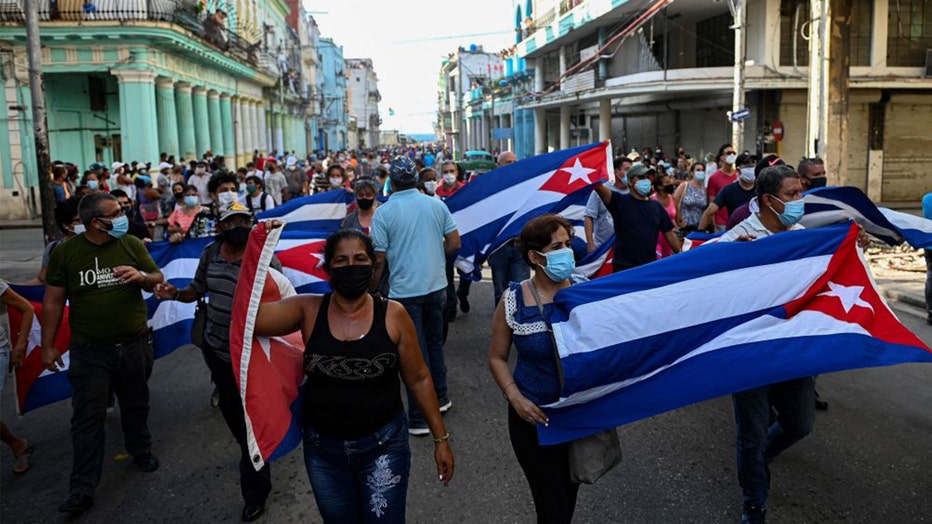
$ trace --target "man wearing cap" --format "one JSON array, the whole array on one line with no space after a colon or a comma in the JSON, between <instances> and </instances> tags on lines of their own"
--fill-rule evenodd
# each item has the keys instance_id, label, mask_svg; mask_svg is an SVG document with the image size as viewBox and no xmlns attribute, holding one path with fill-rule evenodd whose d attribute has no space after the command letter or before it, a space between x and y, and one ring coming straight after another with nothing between
<instances>
[{"instance_id":1,"label":"man wearing cap","mask_svg":"<svg viewBox=\"0 0 932 524\"><path fill-rule=\"evenodd\" d=\"M681 244L674 231L674 225L662 205L657 201L650 198L652 187L652 176L656 173L653 168L638 162L633 164L627 173L629 193L625 195L613 191L604 184L595 185L595 189L612 216L616 238L612 271L616 272L646 264L657 259L656 247L659 234L663 234L675 254L681 252Z\"/></svg>"},{"instance_id":2,"label":"man wearing cap","mask_svg":"<svg viewBox=\"0 0 932 524\"><path fill-rule=\"evenodd\" d=\"M461 247L460 237L451 213L441 200L420 193L417 189L418 176L414 162L406 157L398 157L390 164L389 173L392 194L388 202L378 207L372 219L371 234L377 255L378 262L373 278L373 289L380 281L383 268L387 260L390 268L390 297L403 305L414 322L422 354L431 373L441 412L446 412L452 406L447 393L446 370L443 349L444 306L446 285L445 266L447 255L454 253ZM409 392L409 433L422 436L430 434L425 420Z\"/></svg>"},{"instance_id":3,"label":"man wearing cap","mask_svg":"<svg viewBox=\"0 0 932 524\"><path fill-rule=\"evenodd\" d=\"M721 209L726 210L728 217L737 209L752 200L755 195L756 168L757 158L745 151L736 159L735 164L739 169L738 179L720 190L713 201L709 204L702 217L698 226L699 231L705 231Z\"/></svg>"},{"instance_id":4,"label":"man wearing cap","mask_svg":"<svg viewBox=\"0 0 932 524\"><path fill-rule=\"evenodd\" d=\"M707 188L707 194L710 202L714 200L718 193L726 186L737 181L737 172L736 167L737 155L732 144L723 144L720 148L716 158L718 169L708 177ZM714 221L716 230L722 231L727 223L727 211L721 208L715 215Z\"/></svg>"},{"instance_id":5,"label":"man wearing cap","mask_svg":"<svg viewBox=\"0 0 932 524\"><path fill-rule=\"evenodd\" d=\"M147 309L140 290L150 291L163 280L163 276L141 241L126 234L129 222L116 198L105 192L91 192L80 201L78 213L86 231L61 244L52 252L47 269L42 314L42 362L49 371L58 372L65 365L55 343L66 302L70 304L69 319L71 334L68 377L71 385L73 414L71 420L73 455L69 499L58 508L60 512L75 516L92 507L94 491L99 483L104 460L106 406L110 391L114 391L119 401L125 448L142 472L154 472L160 464L151 451L151 438L147 424L149 409L149 392L147 381L151 373L153 361L151 330L147 324ZM119 311L118 315L100 315L104 311Z\"/></svg>"},{"instance_id":6,"label":"man wearing cap","mask_svg":"<svg viewBox=\"0 0 932 524\"><path fill-rule=\"evenodd\" d=\"M209 189L210 176L207 171L207 161L201 160L196 163L194 174L189 178L188 183L196 187L198 190L199 203L202 205L210 205L212 202Z\"/></svg>"}]
</instances>

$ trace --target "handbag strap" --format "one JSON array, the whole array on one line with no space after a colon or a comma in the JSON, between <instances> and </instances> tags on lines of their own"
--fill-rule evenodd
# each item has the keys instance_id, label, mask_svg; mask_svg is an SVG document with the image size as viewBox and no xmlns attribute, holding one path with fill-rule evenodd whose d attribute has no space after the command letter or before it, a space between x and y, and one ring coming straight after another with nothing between
<instances>
[{"instance_id":1,"label":"handbag strap","mask_svg":"<svg viewBox=\"0 0 932 524\"><path fill-rule=\"evenodd\" d=\"M541 316L545 324L552 343L556 364L559 381L562 390L564 383L564 377L560 358L557 343L554 334L552 326L548 318L546 317L540 296L536 287L531 279L527 280L533 298Z\"/></svg>"}]
</instances>

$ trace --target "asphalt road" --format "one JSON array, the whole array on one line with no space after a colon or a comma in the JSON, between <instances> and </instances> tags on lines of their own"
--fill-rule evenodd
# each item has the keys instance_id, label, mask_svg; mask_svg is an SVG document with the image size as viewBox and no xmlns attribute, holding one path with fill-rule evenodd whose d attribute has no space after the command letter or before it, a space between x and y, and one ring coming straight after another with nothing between
<instances>
[{"instance_id":1,"label":"asphalt road","mask_svg":"<svg viewBox=\"0 0 932 524\"><path fill-rule=\"evenodd\" d=\"M932 522L932 365L907 365L828 374L819 377L819 389L831 408L818 414L814 433L783 454L772 466L770 523L897 523ZM103 476L94 507L79 520L86 522L238 522L242 504L238 488L237 449L217 409L209 407L210 386L206 367L198 350L186 347L157 362L150 382L151 404L150 426L162 468L151 474L141 474L123 454L118 410L107 417L107 449ZM505 406L486 366L491 311L491 286L483 282L473 287L472 311L452 324L446 353L453 409L445 416L457 462L456 476L446 489L436 481L430 440L411 438L413 466L408 498L408 522L493 523L534 522L530 492L509 446ZM719 398L621 427L624 462L593 486L581 487L575 522L698 523L739 522L740 494L734 468L734 426L730 398ZM70 405L64 402L15 418L11 382L2 395L5 422L37 447L29 473L18 477L12 473L12 453L5 446L0 452L0 519L7 523L58 522L57 506L66 499L71 459L69 431ZM320 522L299 449L272 465L273 490L263 522ZM9 231L0 234L0 269L15 280L35 254L14 256ZM932 343L932 328L916 317L900 315L909 328Z\"/></svg>"}]
</instances>

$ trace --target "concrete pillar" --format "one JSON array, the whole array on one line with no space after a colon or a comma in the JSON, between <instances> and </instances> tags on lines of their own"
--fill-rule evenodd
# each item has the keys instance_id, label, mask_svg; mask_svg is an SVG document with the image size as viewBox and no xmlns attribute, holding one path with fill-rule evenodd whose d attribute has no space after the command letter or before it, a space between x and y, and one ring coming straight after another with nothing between
<instances>
[{"instance_id":1,"label":"concrete pillar","mask_svg":"<svg viewBox=\"0 0 932 524\"><path fill-rule=\"evenodd\" d=\"M560 150L570 148L570 116L571 108L568 104L560 105L560 129L559 133L560 143Z\"/></svg>"},{"instance_id":2,"label":"concrete pillar","mask_svg":"<svg viewBox=\"0 0 932 524\"><path fill-rule=\"evenodd\" d=\"M273 147L280 155L284 149L283 120L283 115L280 113L273 113L274 129L274 140Z\"/></svg>"},{"instance_id":3,"label":"concrete pillar","mask_svg":"<svg viewBox=\"0 0 932 524\"><path fill-rule=\"evenodd\" d=\"M534 149L533 154L536 155L547 152L546 127L546 110L542 108L534 108L534 122L535 126L534 139Z\"/></svg>"},{"instance_id":4,"label":"concrete pillar","mask_svg":"<svg viewBox=\"0 0 932 524\"><path fill-rule=\"evenodd\" d=\"M233 104L234 120L233 124L235 133L234 134L236 157L236 163L237 167L242 166L247 162L247 154L246 145L244 142L244 134L243 129L244 125L243 116L243 99L240 97L233 97Z\"/></svg>"},{"instance_id":5,"label":"concrete pillar","mask_svg":"<svg viewBox=\"0 0 932 524\"><path fill-rule=\"evenodd\" d=\"M110 71L119 81L120 116L122 151L123 158L127 161L157 162L159 157L158 144L158 125L156 111L155 81L156 73L147 70L131 69L115 69Z\"/></svg>"},{"instance_id":6,"label":"concrete pillar","mask_svg":"<svg viewBox=\"0 0 932 524\"><path fill-rule=\"evenodd\" d=\"M282 153L287 150L290 151L293 147L293 119L290 114L285 113L281 115L282 121L282 147L278 150Z\"/></svg>"},{"instance_id":7,"label":"concrete pillar","mask_svg":"<svg viewBox=\"0 0 932 524\"><path fill-rule=\"evenodd\" d=\"M156 98L158 122L158 145L161 152L180 157L181 152L179 147L177 114L176 110L174 88L175 80L171 78L159 77L156 80Z\"/></svg>"},{"instance_id":8,"label":"concrete pillar","mask_svg":"<svg viewBox=\"0 0 932 524\"><path fill-rule=\"evenodd\" d=\"M192 90L192 95L194 114L194 118L196 149L195 158L201 158L208 149L211 149L211 140L206 88L201 86L195 86Z\"/></svg>"},{"instance_id":9,"label":"concrete pillar","mask_svg":"<svg viewBox=\"0 0 932 524\"><path fill-rule=\"evenodd\" d=\"M223 133L223 141L224 153L229 159L227 163L228 166L237 166L235 158L235 147L232 102L232 96L226 93L220 93L220 103L221 121Z\"/></svg>"},{"instance_id":10,"label":"concrete pillar","mask_svg":"<svg viewBox=\"0 0 932 524\"><path fill-rule=\"evenodd\" d=\"M262 151L268 153L270 140L268 130L268 117L264 102L258 102L256 109L256 115L258 126L259 137L257 147Z\"/></svg>"},{"instance_id":11,"label":"concrete pillar","mask_svg":"<svg viewBox=\"0 0 932 524\"><path fill-rule=\"evenodd\" d=\"M224 147L223 132L219 96L219 92L214 90L210 90L207 95L208 115L210 138L213 153L216 156L225 154Z\"/></svg>"},{"instance_id":12,"label":"concrete pillar","mask_svg":"<svg viewBox=\"0 0 932 524\"><path fill-rule=\"evenodd\" d=\"M543 91L544 82L543 75L543 59L538 58L533 61L534 69L534 88L535 92L539 92Z\"/></svg>"},{"instance_id":13,"label":"concrete pillar","mask_svg":"<svg viewBox=\"0 0 932 524\"><path fill-rule=\"evenodd\" d=\"M604 141L611 140L611 99L601 99L599 103L599 140Z\"/></svg>"},{"instance_id":14,"label":"concrete pillar","mask_svg":"<svg viewBox=\"0 0 932 524\"><path fill-rule=\"evenodd\" d=\"M177 82L175 85L175 97L176 119L178 128L179 158L189 160L198 158L197 147L195 135L196 123L193 106L192 93L192 85L185 82Z\"/></svg>"},{"instance_id":15,"label":"concrete pillar","mask_svg":"<svg viewBox=\"0 0 932 524\"><path fill-rule=\"evenodd\" d=\"M882 67L886 65L887 52L888 48L887 43L888 28L889 2L881 0L873 3L873 10L871 32L871 57L870 64L872 68Z\"/></svg>"},{"instance_id":16,"label":"concrete pillar","mask_svg":"<svg viewBox=\"0 0 932 524\"><path fill-rule=\"evenodd\" d=\"M253 152L256 147L256 140L257 138L253 129L255 125L254 120L254 102L245 98L242 102L243 124L243 137L246 155L251 157Z\"/></svg>"}]
</instances>

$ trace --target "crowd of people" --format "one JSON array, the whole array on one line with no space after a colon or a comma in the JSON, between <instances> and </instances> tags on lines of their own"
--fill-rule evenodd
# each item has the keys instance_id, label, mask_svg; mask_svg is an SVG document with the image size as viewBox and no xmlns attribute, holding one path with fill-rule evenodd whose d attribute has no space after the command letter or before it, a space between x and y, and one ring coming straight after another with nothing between
<instances>
[{"instance_id":1,"label":"crowd of people","mask_svg":"<svg viewBox=\"0 0 932 524\"><path fill-rule=\"evenodd\" d=\"M256 214L310 194L342 188L354 195L340 229L326 240L323 262L332 291L323 296L299 295L259 307L255 334L273 336L299 332L305 345L304 462L324 522L404 521L410 455L407 435L432 437L439 480L447 485L454 474L453 454L443 416L453 405L443 350L450 324L459 313L469 314L470 277L456 274L453 262L461 244L457 225L445 201L475 179L444 148L428 147L331 152L325 155L257 154L243 167L231 169L224 158L207 152L200 161L180 162L164 154L154 169L144 162L93 164L81 174L77 166L56 162L53 168L60 239L48 244L35 282L47 285L41 318L43 363L53 372L64 364L54 343L66 301L70 305L73 463L69 497L59 510L75 517L91 507L101 473L108 397L115 395L119 405L126 449L143 473L159 469L147 423L152 346L141 289L167 301L196 302L207 311L199 345L218 394L218 407L239 448L244 523L262 516L272 485L269 465L255 471L249 454L244 413L229 351L234 292L248 236L253 227L279 227L277 221L257 222ZM803 191L826 184L822 160L806 157L794 168L775 155L758 156L724 143L715 155L696 160L679 147L671 157L656 147L615 157L613 182L596 185L585 209L585 242L590 252L614 237L613 271L623 271L678 254L688 232L726 232L720 241L749 241L801 227ZM571 522L579 486L569 477L567 445L540 446L534 425L548 423L541 406L559 398L559 375L548 320L555 293L584 279L573 271L581 254L573 251L574 226L561 216L547 214L528 221L520 234L487 258L495 292L488 366L506 402L510 442L529 485L539 522ZM744 493L743 522L765 522L770 460L811 431L817 402L813 376L734 394L739 483ZM200 236L215 239L204 249L191 284L181 289L167 283L146 250L145 242L164 240L175 243ZM19 472L27 470L31 445L3 427L3 439L13 450ZM22 362L26 342L20 336L10 353L10 338L0 330L0 356L9 355L14 366ZM0 282L3 303L30 312L30 305ZM516 162L515 154L506 150L495 155L499 167ZM96 312L118 308L126 314L102 318ZM514 367L508 364L512 348L517 352ZM408 393L406 402L399 393L402 382Z\"/></svg>"}]
</instances>

